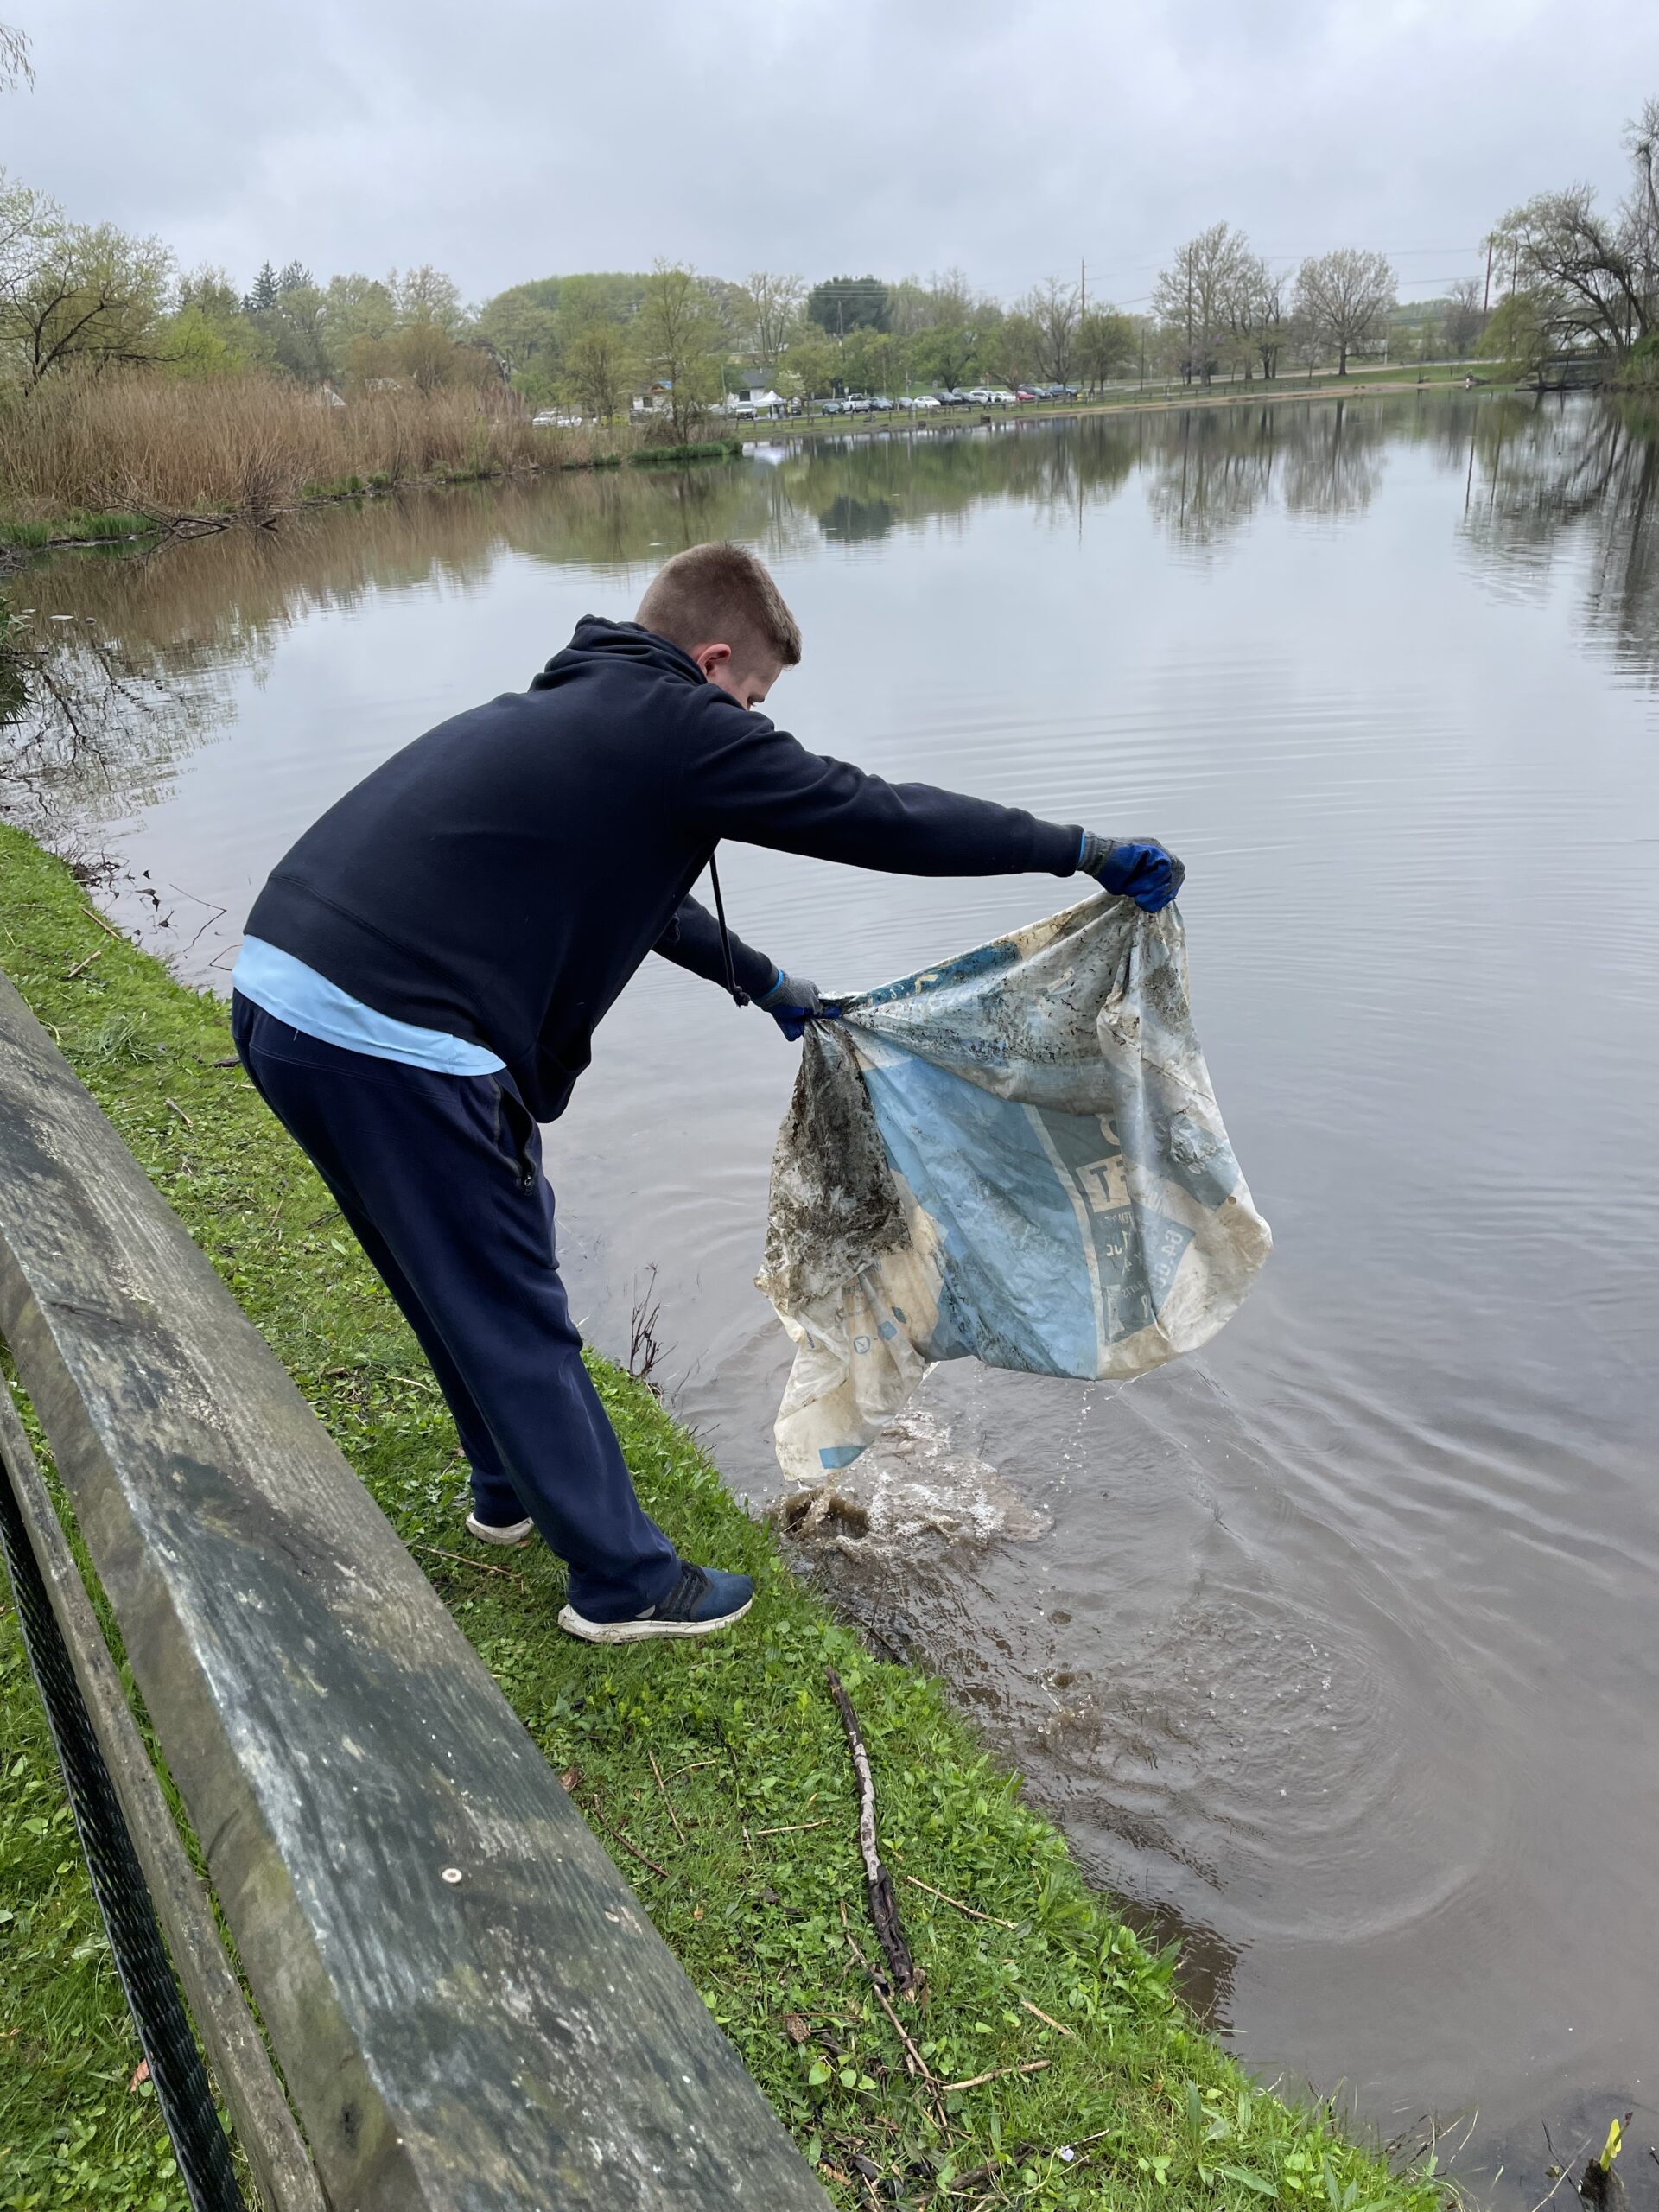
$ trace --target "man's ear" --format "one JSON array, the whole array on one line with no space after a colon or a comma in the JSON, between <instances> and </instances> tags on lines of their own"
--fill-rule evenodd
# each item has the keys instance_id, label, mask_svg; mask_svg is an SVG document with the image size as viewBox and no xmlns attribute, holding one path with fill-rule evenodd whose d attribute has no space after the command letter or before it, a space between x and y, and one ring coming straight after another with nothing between
<instances>
[{"instance_id":1,"label":"man's ear","mask_svg":"<svg viewBox=\"0 0 1659 2212\"><path fill-rule=\"evenodd\" d=\"M733 652L728 644L716 642L700 645L692 650L691 657L708 681L718 681L718 672L730 666Z\"/></svg>"}]
</instances>

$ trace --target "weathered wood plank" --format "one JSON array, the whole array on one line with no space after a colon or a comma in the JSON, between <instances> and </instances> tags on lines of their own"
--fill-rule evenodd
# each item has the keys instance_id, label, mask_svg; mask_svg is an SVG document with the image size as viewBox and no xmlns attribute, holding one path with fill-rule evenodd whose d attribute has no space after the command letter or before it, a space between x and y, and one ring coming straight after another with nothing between
<instances>
[{"instance_id":1,"label":"weathered wood plank","mask_svg":"<svg viewBox=\"0 0 1659 2212\"><path fill-rule=\"evenodd\" d=\"M221 1942L207 1896L186 1853L73 1558L7 1389L0 1384L0 1465L10 1482L34 1554L193 2018L270 2212L326 2212L314 2167Z\"/></svg>"},{"instance_id":2,"label":"weathered wood plank","mask_svg":"<svg viewBox=\"0 0 1659 2212\"><path fill-rule=\"evenodd\" d=\"M289 1380L10 984L0 979L0 1325L48 1435L306 2132L327 2198L352 2212L724 2206L821 2212L827 2201L703 2005L406 1551Z\"/></svg>"}]
</instances>

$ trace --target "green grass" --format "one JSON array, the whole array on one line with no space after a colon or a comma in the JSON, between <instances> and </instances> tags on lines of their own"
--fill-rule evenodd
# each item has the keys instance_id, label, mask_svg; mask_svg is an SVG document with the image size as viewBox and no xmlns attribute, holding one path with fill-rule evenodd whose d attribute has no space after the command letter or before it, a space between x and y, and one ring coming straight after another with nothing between
<instances>
[{"instance_id":1,"label":"green grass","mask_svg":"<svg viewBox=\"0 0 1659 2212\"><path fill-rule=\"evenodd\" d=\"M156 532L158 526L150 518L131 513L76 512L47 520L0 520L0 545L29 551L65 543L124 540Z\"/></svg>"},{"instance_id":2,"label":"green grass","mask_svg":"<svg viewBox=\"0 0 1659 2212\"><path fill-rule=\"evenodd\" d=\"M741 457L744 442L737 437L711 441L645 448L628 456L632 467L680 466L690 463Z\"/></svg>"},{"instance_id":3,"label":"green grass","mask_svg":"<svg viewBox=\"0 0 1659 2212\"><path fill-rule=\"evenodd\" d=\"M541 1545L486 1555L461 1533L466 1479L450 1425L406 1330L313 1175L232 1065L225 1010L94 924L73 877L14 830L0 827L0 961L304 1390L405 1541L466 1555L470 1563L414 1554L551 1761L840 2205L1205 2208L1328 2207L1331 2212L1430 2212L1445 2190L1428 2173L1397 2177L1331 2120L1253 2086L1172 1994L1173 1956L1150 1953L1078 1876L1060 1836L982 1751L935 1682L877 1659L785 1568L769 1533L747 1518L697 1446L641 1385L599 1359L592 1366L646 1503L688 1554L753 1572L760 1596L748 1622L709 1645L588 1648L556 1633L563 1574ZM9 1611L0 1617L0 1716L6 1786L0 1846L0 2208L179 2207L153 2103L126 2088L137 2058ZM898 2009L940 2084L1046 2061L1042 2069L936 2096L917 2078L850 1946L875 1956L856 1847L850 1762L823 1677L836 1665L861 1717L876 1774L882 1840L929 1999ZM923 1882L992 1918L972 1918L916 1885Z\"/></svg>"}]
</instances>

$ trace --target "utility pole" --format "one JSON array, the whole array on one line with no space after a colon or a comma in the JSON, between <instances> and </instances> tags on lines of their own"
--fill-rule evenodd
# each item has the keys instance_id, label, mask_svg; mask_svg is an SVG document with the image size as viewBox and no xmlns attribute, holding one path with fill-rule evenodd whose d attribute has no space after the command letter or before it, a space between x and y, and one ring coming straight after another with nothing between
<instances>
[{"instance_id":1,"label":"utility pole","mask_svg":"<svg viewBox=\"0 0 1659 2212\"><path fill-rule=\"evenodd\" d=\"M1079 312L1079 321L1086 315L1087 308L1086 270L1086 257L1080 263Z\"/></svg>"},{"instance_id":2,"label":"utility pole","mask_svg":"<svg viewBox=\"0 0 1659 2212\"><path fill-rule=\"evenodd\" d=\"M1487 242L1487 256L1485 282L1483 301L1483 316L1490 310L1490 295L1492 264L1495 244L1495 234L1490 234Z\"/></svg>"}]
</instances>

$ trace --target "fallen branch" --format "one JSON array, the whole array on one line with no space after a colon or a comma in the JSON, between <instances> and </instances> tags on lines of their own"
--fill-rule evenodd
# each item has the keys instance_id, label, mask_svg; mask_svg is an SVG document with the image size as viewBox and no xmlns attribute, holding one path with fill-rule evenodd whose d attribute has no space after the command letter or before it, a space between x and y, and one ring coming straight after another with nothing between
<instances>
[{"instance_id":1,"label":"fallen branch","mask_svg":"<svg viewBox=\"0 0 1659 2212\"><path fill-rule=\"evenodd\" d=\"M924 2082L931 2086L935 2086L935 2079L921 2054L887 1997L880 1975L863 1954L852 1934L848 1920L844 1901L837 1900L843 1929L855 1958L869 1976L873 1991L899 2036L906 2049L907 2069L919 2074Z\"/></svg>"},{"instance_id":2,"label":"fallen branch","mask_svg":"<svg viewBox=\"0 0 1659 2212\"><path fill-rule=\"evenodd\" d=\"M652 1871L665 1879L672 1879L670 1871L652 1859L631 1841L620 1829L611 1827L608 1831L631 1854Z\"/></svg>"},{"instance_id":3,"label":"fallen branch","mask_svg":"<svg viewBox=\"0 0 1659 2212\"><path fill-rule=\"evenodd\" d=\"M77 963L66 973L64 980L73 980L96 961L103 957L109 949L107 944L100 944L91 953Z\"/></svg>"},{"instance_id":4,"label":"fallen branch","mask_svg":"<svg viewBox=\"0 0 1659 2212\"><path fill-rule=\"evenodd\" d=\"M1054 2018L1027 1999L1021 1997L1018 2001L1023 2008L1038 2019L1066 2037L1075 2038L1075 2030Z\"/></svg>"},{"instance_id":5,"label":"fallen branch","mask_svg":"<svg viewBox=\"0 0 1659 2212\"><path fill-rule=\"evenodd\" d=\"M827 1818L814 1821L758 1828L753 1833L757 1836L766 1836L789 1833L803 1832L820 1827L830 1823Z\"/></svg>"},{"instance_id":6,"label":"fallen branch","mask_svg":"<svg viewBox=\"0 0 1659 2212\"><path fill-rule=\"evenodd\" d=\"M428 1553L478 1572L506 1579L523 1587L524 1577L519 1573L447 1550L417 1540L410 1540L410 1548Z\"/></svg>"},{"instance_id":7,"label":"fallen branch","mask_svg":"<svg viewBox=\"0 0 1659 2212\"><path fill-rule=\"evenodd\" d=\"M83 905L81 911L111 938L118 943L123 941L121 932L90 906Z\"/></svg>"},{"instance_id":8,"label":"fallen branch","mask_svg":"<svg viewBox=\"0 0 1659 2212\"><path fill-rule=\"evenodd\" d=\"M849 1748L860 1789L859 1842L866 1874L871 1915L894 1986L901 1995L918 1997L925 1980L912 1961L901 1925L891 1878L880 1854L876 1835L874 1789L868 1758L854 1708L835 1668L826 1667L826 1680L839 1712Z\"/></svg>"},{"instance_id":9,"label":"fallen branch","mask_svg":"<svg viewBox=\"0 0 1659 2212\"><path fill-rule=\"evenodd\" d=\"M164 1098L164 1103L183 1122L187 1128L194 1129L194 1122L183 1108L169 1096Z\"/></svg>"},{"instance_id":10,"label":"fallen branch","mask_svg":"<svg viewBox=\"0 0 1659 2212\"><path fill-rule=\"evenodd\" d=\"M914 1885L972 1918L1009 1929L1016 1929L1019 1924L982 1911L967 1904L907 1872L905 1878Z\"/></svg>"},{"instance_id":11,"label":"fallen branch","mask_svg":"<svg viewBox=\"0 0 1659 2212\"><path fill-rule=\"evenodd\" d=\"M962 2081L942 2085L945 2093L950 2094L968 2090L1001 2078L1028 2075L1050 2067L1053 2061L1045 2058L1019 2065L994 2070Z\"/></svg>"}]
</instances>

